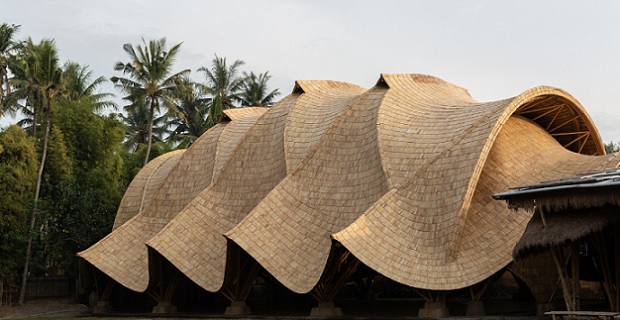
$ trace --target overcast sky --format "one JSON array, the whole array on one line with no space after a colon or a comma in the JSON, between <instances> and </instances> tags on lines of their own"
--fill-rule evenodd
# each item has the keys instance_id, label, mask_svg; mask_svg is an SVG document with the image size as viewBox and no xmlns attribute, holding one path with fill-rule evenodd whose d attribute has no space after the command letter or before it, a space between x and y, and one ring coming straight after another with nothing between
<instances>
[{"instance_id":1,"label":"overcast sky","mask_svg":"<svg viewBox=\"0 0 620 320\"><path fill-rule=\"evenodd\" d=\"M115 62L128 60L121 47L125 43L140 44L142 39L167 38L169 46L183 42L176 65L178 70L191 68L194 80L202 80L197 68L210 65L215 53L231 61L239 59L246 62L243 71L268 72L273 76L270 85L283 93L280 97L290 93L296 79L313 79L345 81L369 88L375 84L381 73L419 73L433 75L463 87L478 101L498 100L515 96L535 86L548 85L564 89L580 101L594 120L604 141L620 141L620 1L369 1L305 0L294 1L250 0L245 1L125 0L85 1L48 0L0 0L0 22L22 25L18 40L30 36L36 41L46 38L54 38L62 61L71 60L91 67L95 74L110 77L116 74L113 69ZM109 85L103 89L121 95Z\"/></svg>"}]
</instances>

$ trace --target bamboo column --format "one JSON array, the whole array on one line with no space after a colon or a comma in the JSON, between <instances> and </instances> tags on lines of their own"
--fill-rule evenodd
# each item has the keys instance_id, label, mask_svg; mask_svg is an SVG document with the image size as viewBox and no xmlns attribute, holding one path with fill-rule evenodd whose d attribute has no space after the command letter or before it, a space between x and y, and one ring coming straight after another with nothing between
<instances>
[{"instance_id":1,"label":"bamboo column","mask_svg":"<svg viewBox=\"0 0 620 320\"><path fill-rule=\"evenodd\" d=\"M177 309L172 302L180 277L180 272L170 263L161 256L157 254L157 270L152 274L157 274L158 279L155 287L149 287L145 293L157 301L157 306L153 307L153 313L159 314L176 313Z\"/></svg>"},{"instance_id":2,"label":"bamboo column","mask_svg":"<svg viewBox=\"0 0 620 320\"><path fill-rule=\"evenodd\" d=\"M618 231L616 227L614 231L614 243L608 244L605 238L604 232L598 232L594 235L593 240L594 247L595 247L603 275L603 287L610 304L610 309L613 311L619 311L619 301L620 297L617 292L618 284L617 282L618 278L618 267L620 267L616 261L619 256L620 246L618 243ZM615 258L611 260L609 252L615 252Z\"/></svg>"},{"instance_id":3,"label":"bamboo column","mask_svg":"<svg viewBox=\"0 0 620 320\"><path fill-rule=\"evenodd\" d=\"M562 289L566 307L568 311L575 311L580 309L579 292L580 288L579 279L579 246L573 243L568 254L564 254L565 249L555 246L551 248L552 256L561 281ZM571 274L569 275L567 266L568 262L571 262L572 270Z\"/></svg>"},{"instance_id":4,"label":"bamboo column","mask_svg":"<svg viewBox=\"0 0 620 320\"><path fill-rule=\"evenodd\" d=\"M441 318L449 316L449 312L447 306L447 292L445 291L426 290L420 289L413 289L419 294L426 300L424 307L420 309L418 313L418 317L423 318Z\"/></svg>"},{"instance_id":5,"label":"bamboo column","mask_svg":"<svg viewBox=\"0 0 620 320\"><path fill-rule=\"evenodd\" d=\"M310 293L318 302L318 306L312 309L310 315L323 317L336 316L342 315L342 310L334 305L333 301L336 296L346 284L346 282L350 279L360 266L360 261L341 245L337 243L333 243L329 258L320 280Z\"/></svg>"},{"instance_id":6,"label":"bamboo column","mask_svg":"<svg viewBox=\"0 0 620 320\"><path fill-rule=\"evenodd\" d=\"M97 270L93 267L92 267L95 290L98 296L97 300L97 304L93 308L93 314L102 314L111 312L111 307L109 301L111 295L114 288L115 281L105 275L106 274L101 273L101 276L97 276Z\"/></svg>"},{"instance_id":7,"label":"bamboo column","mask_svg":"<svg viewBox=\"0 0 620 320\"><path fill-rule=\"evenodd\" d=\"M251 313L251 308L247 305L246 301L253 287L254 282L261 268L257 262L244 251L237 246L229 242L228 248L225 280L220 292L231 301L231 305L225 309L225 314L230 315L242 315Z\"/></svg>"}]
</instances>

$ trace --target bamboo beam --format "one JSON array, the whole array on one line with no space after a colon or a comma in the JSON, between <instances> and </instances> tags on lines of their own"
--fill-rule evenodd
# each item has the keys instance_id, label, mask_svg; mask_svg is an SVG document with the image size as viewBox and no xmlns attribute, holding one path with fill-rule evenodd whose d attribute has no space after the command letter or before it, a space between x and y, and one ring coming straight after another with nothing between
<instances>
[{"instance_id":1,"label":"bamboo beam","mask_svg":"<svg viewBox=\"0 0 620 320\"><path fill-rule=\"evenodd\" d=\"M590 136L590 135L589 131L584 138L583 138L580 146L578 150L578 153L581 153L583 149L586 145L587 141Z\"/></svg>"},{"instance_id":2,"label":"bamboo beam","mask_svg":"<svg viewBox=\"0 0 620 320\"><path fill-rule=\"evenodd\" d=\"M574 117L567 120L559 125L548 131L549 133L553 133L553 132L569 123L580 118L580 116L578 115Z\"/></svg>"},{"instance_id":3,"label":"bamboo beam","mask_svg":"<svg viewBox=\"0 0 620 320\"><path fill-rule=\"evenodd\" d=\"M553 112L557 111L559 112L564 107L562 106L554 106L552 107L547 107L550 109L541 114L531 119L531 120L535 122L537 120Z\"/></svg>"},{"instance_id":4,"label":"bamboo beam","mask_svg":"<svg viewBox=\"0 0 620 320\"><path fill-rule=\"evenodd\" d=\"M176 290L179 281L180 275L179 271L174 271L174 275L171 282L169 284L166 289L166 292L164 297L164 301L172 301L172 299L173 295Z\"/></svg>"},{"instance_id":5,"label":"bamboo beam","mask_svg":"<svg viewBox=\"0 0 620 320\"><path fill-rule=\"evenodd\" d=\"M557 111L552 119L546 127L546 128L544 129L548 131L552 124L556 121L557 117L562 113L560 112L564 109L563 108L558 110Z\"/></svg>"},{"instance_id":6,"label":"bamboo beam","mask_svg":"<svg viewBox=\"0 0 620 320\"><path fill-rule=\"evenodd\" d=\"M596 249L603 274L603 287L605 291L607 298L609 299L611 310L617 311L616 296L617 296L616 292L613 287L612 283L613 283L612 277L611 266L609 255L603 233L598 231L593 238L593 242Z\"/></svg>"},{"instance_id":7,"label":"bamboo beam","mask_svg":"<svg viewBox=\"0 0 620 320\"><path fill-rule=\"evenodd\" d=\"M562 256L561 249L557 247L552 247L551 252L552 250L552 256L554 260L554 263L560 276L565 304L568 311L574 311L570 303L571 299L570 291L570 287L567 282L565 271L565 264L560 262L564 260Z\"/></svg>"},{"instance_id":8,"label":"bamboo beam","mask_svg":"<svg viewBox=\"0 0 620 320\"><path fill-rule=\"evenodd\" d=\"M571 254L572 288L572 296L571 302L573 306L573 310L577 311L580 310L580 286L579 271L580 267L579 260L579 251L580 247L578 243L574 243L570 246L572 251Z\"/></svg>"},{"instance_id":9,"label":"bamboo beam","mask_svg":"<svg viewBox=\"0 0 620 320\"><path fill-rule=\"evenodd\" d=\"M579 135L579 136L568 143L564 145L564 147L568 147L576 142L577 142L583 139L589 135L587 134L581 134L583 135Z\"/></svg>"},{"instance_id":10,"label":"bamboo beam","mask_svg":"<svg viewBox=\"0 0 620 320\"><path fill-rule=\"evenodd\" d=\"M110 280L106 283L106 286L104 290L102 295L100 296L99 301L108 301L110 297L113 290L114 285L114 281L112 279L108 279Z\"/></svg>"},{"instance_id":11,"label":"bamboo beam","mask_svg":"<svg viewBox=\"0 0 620 320\"><path fill-rule=\"evenodd\" d=\"M552 133L551 136L555 137L562 136L575 135L579 134L580 135L587 134L590 132L586 131L576 131L572 132L566 132Z\"/></svg>"},{"instance_id":12,"label":"bamboo beam","mask_svg":"<svg viewBox=\"0 0 620 320\"><path fill-rule=\"evenodd\" d=\"M539 98L534 102L525 107L522 107L518 112L518 114L537 112L544 109L548 108L550 103L553 102L554 98L549 96L543 98ZM533 109L535 108L540 108L538 109ZM542 107L540 106L543 105Z\"/></svg>"}]
</instances>

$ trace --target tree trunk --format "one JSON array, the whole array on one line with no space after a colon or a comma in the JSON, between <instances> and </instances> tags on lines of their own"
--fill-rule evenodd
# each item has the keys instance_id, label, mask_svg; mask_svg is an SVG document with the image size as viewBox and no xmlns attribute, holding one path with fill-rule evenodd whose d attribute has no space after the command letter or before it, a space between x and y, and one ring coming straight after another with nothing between
<instances>
[{"instance_id":1,"label":"tree trunk","mask_svg":"<svg viewBox=\"0 0 620 320\"><path fill-rule=\"evenodd\" d=\"M20 290L20 294L18 302L20 305L24 303L28 273L31 256L33 237L33 233L36 221L38 202L42 180L42 177L45 164L50 130L51 105L48 98L48 104L46 108L46 124L41 161L39 168L35 192L33 209L30 224L27 249L22 277L22 281ZM34 125L36 128L36 121Z\"/></svg>"},{"instance_id":2,"label":"tree trunk","mask_svg":"<svg viewBox=\"0 0 620 320\"><path fill-rule=\"evenodd\" d=\"M0 279L0 308L3 304L4 290L4 281L1 277Z\"/></svg>"},{"instance_id":3,"label":"tree trunk","mask_svg":"<svg viewBox=\"0 0 620 320\"><path fill-rule=\"evenodd\" d=\"M152 137L154 118L154 109L156 102L155 98L151 100L150 113L149 126L148 139L147 148L145 157L143 165L143 168L148 163L149 159L149 155L151 150L152 142Z\"/></svg>"}]
</instances>

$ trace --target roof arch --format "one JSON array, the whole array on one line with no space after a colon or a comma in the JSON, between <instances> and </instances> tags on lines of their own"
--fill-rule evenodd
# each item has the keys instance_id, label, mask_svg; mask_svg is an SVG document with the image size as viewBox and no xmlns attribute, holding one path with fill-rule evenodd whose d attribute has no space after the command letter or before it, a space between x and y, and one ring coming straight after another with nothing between
<instances>
[{"instance_id":1,"label":"roof arch","mask_svg":"<svg viewBox=\"0 0 620 320\"><path fill-rule=\"evenodd\" d=\"M563 146L569 150L578 153L593 155L605 155L604 146L597 129L589 115L578 101L565 91L552 87L542 86L528 90L516 98L515 105L517 106L513 113L526 117L541 126Z\"/></svg>"},{"instance_id":2,"label":"roof arch","mask_svg":"<svg viewBox=\"0 0 620 320\"><path fill-rule=\"evenodd\" d=\"M492 260L501 255L486 253L484 267L476 266L483 260L464 257L465 252L485 252L486 248L468 242L468 237L473 234L471 220L482 215L494 216L509 209L493 208L487 203L493 193L484 187L500 179L496 187L506 188L517 181L506 179L500 162L488 162L489 156L508 152L529 143L534 149L525 148L504 160L521 169L522 173L511 175L525 177L542 168L547 169L535 174L558 175L556 165L566 172L609 165L609 160L605 157L595 159L581 154L599 154L602 143L596 130L587 114L576 100L561 90L549 87L534 88L514 98L486 103L458 100L468 96L454 95L456 101L445 95L450 86L424 77L399 75L395 82L391 75L383 80L391 89L405 83L417 106L412 119L417 122L412 148L424 150L423 155L415 155L405 162L409 171L407 180L392 184L394 188L386 194L353 223L333 236L364 263L386 276L400 282L414 287L437 290L451 290L471 285L488 277L511 261L510 250L499 250L503 258ZM495 242L514 246L524 227L523 220L507 230L513 235L507 239L495 238ZM500 227L487 224L487 236L498 233ZM582 140L570 141L564 137L577 132L583 136ZM434 85L441 84L446 90L427 90L429 82ZM522 162L537 162L536 169L519 166ZM441 116L451 119L442 126L436 125ZM522 134L512 134L512 141L502 137L510 133L508 129ZM394 141L387 131L384 146ZM537 149L534 143L538 140L547 142ZM368 248L380 248L386 251L382 254ZM538 163L536 159L546 159L545 163ZM501 146L495 143L501 137ZM382 149L385 158L387 148Z\"/></svg>"}]
</instances>

